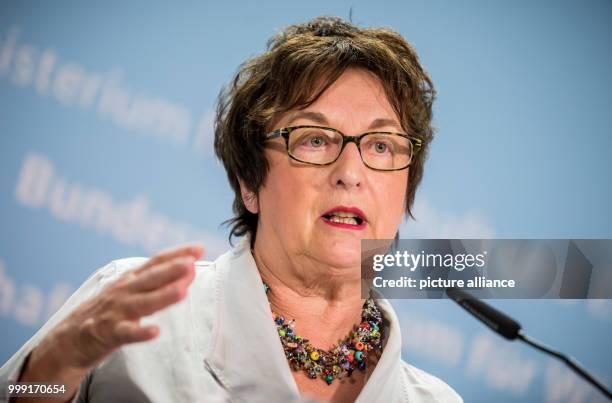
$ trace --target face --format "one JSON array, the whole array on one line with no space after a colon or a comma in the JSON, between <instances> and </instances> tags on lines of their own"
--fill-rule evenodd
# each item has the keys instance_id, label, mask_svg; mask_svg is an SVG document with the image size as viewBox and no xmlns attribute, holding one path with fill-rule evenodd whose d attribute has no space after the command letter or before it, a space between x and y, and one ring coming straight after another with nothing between
<instances>
[{"instance_id":1,"label":"face","mask_svg":"<svg viewBox=\"0 0 612 403\"><path fill-rule=\"evenodd\" d=\"M383 172L370 169L363 164L355 143L348 143L335 163L327 166L312 166L289 158L282 137L269 142L266 153L270 168L264 185L260 188L257 199L246 204L250 211L259 213L259 222L255 246L298 261L306 259L339 268L360 266L360 239L390 239L394 237L404 215L408 170ZM333 127L348 135L357 135L370 131L404 132L378 78L370 72L360 69L347 69L322 95L317 101L304 109L287 112L275 122L273 129L298 125L316 125ZM358 216L358 218L338 218L338 216Z\"/></svg>"}]
</instances>

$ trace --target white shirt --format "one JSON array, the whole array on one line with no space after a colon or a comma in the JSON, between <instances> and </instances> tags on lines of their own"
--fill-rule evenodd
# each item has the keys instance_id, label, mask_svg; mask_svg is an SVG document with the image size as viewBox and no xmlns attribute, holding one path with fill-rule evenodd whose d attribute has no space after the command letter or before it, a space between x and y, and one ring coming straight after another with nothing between
<instances>
[{"instance_id":1,"label":"white shirt","mask_svg":"<svg viewBox=\"0 0 612 403\"><path fill-rule=\"evenodd\" d=\"M197 262L195 278L185 299L180 302L141 320L142 324L157 323L160 327L160 335L151 341L123 346L90 371L81 384L72 402L241 402L289 402L308 401L306 397L301 397L281 345L260 276L250 250L248 239L244 237L238 245L212 262ZM361 403L379 402L448 403L462 402L460 396L441 380L404 362L401 358L401 341L400 328L394 310L387 300L378 299L377 303L388 325L383 353L356 400ZM85 299L91 298L124 273L143 264L147 258L128 258L113 261L92 274L47 323L0 368L0 395L6 390L6 384L17 379L27 356L49 330ZM6 397L0 396L0 402L6 401Z\"/></svg>"}]
</instances>

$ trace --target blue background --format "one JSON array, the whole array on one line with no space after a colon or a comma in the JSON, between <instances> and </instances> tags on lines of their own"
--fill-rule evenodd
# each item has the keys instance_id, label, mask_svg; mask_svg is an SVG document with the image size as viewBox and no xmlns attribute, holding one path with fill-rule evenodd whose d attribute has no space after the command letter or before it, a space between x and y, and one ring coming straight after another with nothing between
<instances>
[{"instance_id":1,"label":"blue background","mask_svg":"<svg viewBox=\"0 0 612 403\"><path fill-rule=\"evenodd\" d=\"M612 3L608 1L502 1L309 2L143 2L52 2L4 1L0 6L0 321L0 362L6 361L93 270L120 256L149 255L182 239L203 239L208 248L207 260L215 258L227 248L227 230L219 224L231 216L231 195L223 169L212 154L212 112L217 94L243 60L264 50L265 41L282 26L325 14L348 18L351 7L353 22L363 26L388 26L398 31L415 46L438 91L435 113L436 135L414 210L418 220L403 224L401 237L470 238L612 238L611 139L612 76ZM444 378L469 402L593 402L603 398L568 371L526 346L501 340L449 301L409 301L394 301L403 326L404 360ZM608 301L492 301L519 320L529 333L573 355L610 385L612 381L612 304ZM59 72L76 71L83 77L99 77L101 84L134 98L163 103L164 113L178 110L187 129L167 130L155 123L159 115L145 116L144 127L101 111L101 89L85 104L57 88ZM121 208L140 198L146 203L145 217L175 231L176 238L158 237L146 243L137 236L123 237L107 225L118 217ZM79 221L66 197L51 201L61 188L88 194L89 201L111 200L105 225ZM51 172L51 186L39 200L27 177ZM37 81L43 53L56 57L48 86ZM16 39L13 53L9 51L11 36ZM143 234L152 229L141 223Z\"/></svg>"}]
</instances>

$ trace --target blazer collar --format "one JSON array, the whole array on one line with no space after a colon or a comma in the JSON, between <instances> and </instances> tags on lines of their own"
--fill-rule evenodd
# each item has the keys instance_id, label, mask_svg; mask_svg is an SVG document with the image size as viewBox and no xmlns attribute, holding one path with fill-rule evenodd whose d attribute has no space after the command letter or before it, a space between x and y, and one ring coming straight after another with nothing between
<instances>
[{"instance_id":1,"label":"blazer collar","mask_svg":"<svg viewBox=\"0 0 612 403\"><path fill-rule=\"evenodd\" d=\"M250 251L250 241L246 236L231 250L220 257L216 261L218 275L215 288L217 304L211 342L205 362L219 383L233 396L238 396L238 400L253 401L270 401L271 396L277 397L277 401L303 401L287 361L273 321L271 311L256 264ZM397 401L397 394L401 392L401 337L396 315L387 300L378 299L377 303L388 325L385 347L377 365L365 384L356 401L361 402L386 402Z\"/></svg>"}]
</instances>

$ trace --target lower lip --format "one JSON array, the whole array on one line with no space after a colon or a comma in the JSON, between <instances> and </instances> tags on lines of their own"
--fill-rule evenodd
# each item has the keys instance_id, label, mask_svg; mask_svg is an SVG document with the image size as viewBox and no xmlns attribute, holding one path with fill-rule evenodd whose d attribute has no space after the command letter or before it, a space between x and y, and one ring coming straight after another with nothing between
<instances>
[{"instance_id":1,"label":"lower lip","mask_svg":"<svg viewBox=\"0 0 612 403\"><path fill-rule=\"evenodd\" d=\"M348 224L336 222L333 222L323 217L321 217L322 221L327 224L334 227L347 229L354 230L362 230L366 227L366 222L362 220L361 224L357 225Z\"/></svg>"}]
</instances>

